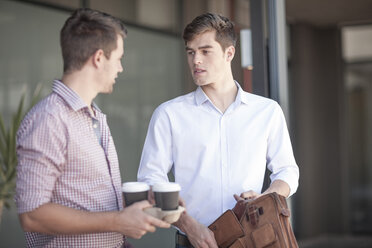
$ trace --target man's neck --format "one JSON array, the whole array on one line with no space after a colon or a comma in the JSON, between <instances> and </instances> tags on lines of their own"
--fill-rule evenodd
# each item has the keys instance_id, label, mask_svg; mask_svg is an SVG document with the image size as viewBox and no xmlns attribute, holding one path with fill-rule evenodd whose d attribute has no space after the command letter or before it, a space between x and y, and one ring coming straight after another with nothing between
<instances>
[{"instance_id":1,"label":"man's neck","mask_svg":"<svg viewBox=\"0 0 372 248\"><path fill-rule=\"evenodd\" d=\"M223 113L227 110L227 109L235 100L238 90L238 89L233 79L231 77L231 79L225 82L220 84L214 83L204 86L202 86L202 88L205 93L210 99L217 108Z\"/></svg>"},{"instance_id":2,"label":"man's neck","mask_svg":"<svg viewBox=\"0 0 372 248\"><path fill-rule=\"evenodd\" d=\"M95 90L93 85L92 84L92 79L82 71L77 71L79 72L68 73L70 74L64 74L61 81L67 86L80 96L82 100L86 103L90 110L91 111L92 111L91 107L93 99L97 96L98 92Z\"/></svg>"}]
</instances>

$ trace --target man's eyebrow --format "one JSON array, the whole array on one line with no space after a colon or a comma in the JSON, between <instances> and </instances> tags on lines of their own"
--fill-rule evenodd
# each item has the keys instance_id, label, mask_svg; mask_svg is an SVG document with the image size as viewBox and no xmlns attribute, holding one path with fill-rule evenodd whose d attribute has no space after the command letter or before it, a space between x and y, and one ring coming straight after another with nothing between
<instances>
[{"instance_id":1,"label":"man's eyebrow","mask_svg":"<svg viewBox=\"0 0 372 248\"><path fill-rule=\"evenodd\" d=\"M206 45L198 47L198 50L203 49L214 48L210 45ZM191 50L195 50L191 48L186 46L185 50L187 51Z\"/></svg>"},{"instance_id":2,"label":"man's eyebrow","mask_svg":"<svg viewBox=\"0 0 372 248\"><path fill-rule=\"evenodd\" d=\"M197 48L200 49L214 48L210 45L207 45L203 46Z\"/></svg>"}]
</instances>

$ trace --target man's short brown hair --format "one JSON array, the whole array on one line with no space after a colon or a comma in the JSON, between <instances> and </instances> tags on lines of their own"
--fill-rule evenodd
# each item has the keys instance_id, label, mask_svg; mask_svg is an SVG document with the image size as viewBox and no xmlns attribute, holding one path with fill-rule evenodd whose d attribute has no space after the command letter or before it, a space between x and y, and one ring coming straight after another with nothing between
<instances>
[{"instance_id":1,"label":"man's short brown hair","mask_svg":"<svg viewBox=\"0 0 372 248\"><path fill-rule=\"evenodd\" d=\"M183 33L183 37L185 44L190 41L194 39L196 35L198 35L208 31L216 31L216 35L215 39L221 46L224 51L227 47L236 45L236 34L234 28L234 23L227 18L218 14L210 13L206 13L197 17L190 23L186 26Z\"/></svg>"},{"instance_id":2,"label":"man's short brown hair","mask_svg":"<svg viewBox=\"0 0 372 248\"><path fill-rule=\"evenodd\" d=\"M116 49L118 34L124 39L127 35L127 31L123 23L119 19L105 13L86 8L82 8L76 10L66 21L60 33L60 41L64 65L64 73L68 73L76 70L80 70L86 62L97 50L102 49L104 52L106 58L110 58L111 52Z\"/></svg>"}]
</instances>

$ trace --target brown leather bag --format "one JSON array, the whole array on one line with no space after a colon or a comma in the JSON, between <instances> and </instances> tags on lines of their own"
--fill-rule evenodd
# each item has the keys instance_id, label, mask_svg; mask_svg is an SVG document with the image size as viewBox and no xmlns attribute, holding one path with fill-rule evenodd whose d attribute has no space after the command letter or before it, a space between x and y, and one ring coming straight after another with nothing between
<instances>
[{"instance_id":1,"label":"brown leather bag","mask_svg":"<svg viewBox=\"0 0 372 248\"><path fill-rule=\"evenodd\" d=\"M211 227L213 224L220 226L225 225L222 223L216 223L224 214L209 227L214 233L217 243L219 247L240 248L299 248L289 220L290 214L285 197L281 196L276 193L271 193L262 196L254 200L239 200L232 210L239 221L244 231L244 236L236 239L226 247L226 243L221 243L218 241L224 239L220 236L226 236L230 237L234 236L231 232L235 233L236 237L236 228L221 227L219 232L214 231Z\"/></svg>"},{"instance_id":2,"label":"brown leather bag","mask_svg":"<svg viewBox=\"0 0 372 248\"><path fill-rule=\"evenodd\" d=\"M243 228L245 233L244 237L241 238L234 242L231 248L244 248L248 247L261 248L267 247L274 248L299 248L291 226L289 218L290 216L290 212L285 197L281 196L276 193L271 193L262 196L252 201L246 200L239 201L233 209Z\"/></svg>"},{"instance_id":3,"label":"brown leather bag","mask_svg":"<svg viewBox=\"0 0 372 248\"><path fill-rule=\"evenodd\" d=\"M217 243L220 248L227 248L239 238L244 236L244 231L239 221L236 216L232 210L228 210L223 214L210 225L208 227L214 234Z\"/></svg>"}]
</instances>

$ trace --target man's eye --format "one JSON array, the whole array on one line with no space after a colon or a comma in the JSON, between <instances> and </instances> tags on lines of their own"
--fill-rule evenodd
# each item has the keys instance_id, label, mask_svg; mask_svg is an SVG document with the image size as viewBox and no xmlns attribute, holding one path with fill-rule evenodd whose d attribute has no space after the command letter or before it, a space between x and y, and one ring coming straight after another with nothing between
<instances>
[{"instance_id":1,"label":"man's eye","mask_svg":"<svg viewBox=\"0 0 372 248\"><path fill-rule=\"evenodd\" d=\"M211 52L205 50L204 52L203 50L203 54L207 54Z\"/></svg>"},{"instance_id":2,"label":"man's eye","mask_svg":"<svg viewBox=\"0 0 372 248\"><path fill-rule=\"evenodd\" d=\"M193 51L188 51L187 54L190 55L194 55L196 53Z\"/></svg>"}]
</instances>

